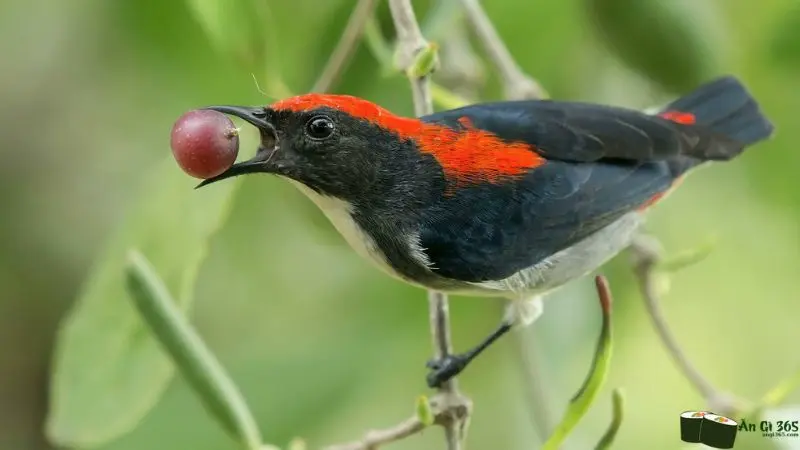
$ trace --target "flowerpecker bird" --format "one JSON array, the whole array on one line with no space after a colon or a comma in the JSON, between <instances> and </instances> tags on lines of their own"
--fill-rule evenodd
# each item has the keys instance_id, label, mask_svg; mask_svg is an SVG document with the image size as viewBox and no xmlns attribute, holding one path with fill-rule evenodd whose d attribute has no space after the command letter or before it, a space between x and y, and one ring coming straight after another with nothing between
<instances>
[{"instance_id":1,"label":"flowerpecker bird","mask_svg":"<svg viewBox=\"0 0 800 450\"><path fill-rule=\"evenodd\" d=\"M364 99L343 95L309 94L288 98L264 107L214 106L206 108L238 117L259 129L261 141L254 157L202 182L201 186L243 174L270 173L289 180L319 207L352 248L389 274L415 286L448 293L507 298L509 307L499 328L472 350L429 363L428 385L434 388L462 371L477 354L516 325L529 324L542 313L541 296L592 272L629 245L650 206L669 193L686 174L707 162L731 160L746 148L770 137L774 129L746 88L733 76L715 79L653 113L592 103L543 100L502 101L469 105L416 118L402 117Z\"/></svg>"}]
</instances>

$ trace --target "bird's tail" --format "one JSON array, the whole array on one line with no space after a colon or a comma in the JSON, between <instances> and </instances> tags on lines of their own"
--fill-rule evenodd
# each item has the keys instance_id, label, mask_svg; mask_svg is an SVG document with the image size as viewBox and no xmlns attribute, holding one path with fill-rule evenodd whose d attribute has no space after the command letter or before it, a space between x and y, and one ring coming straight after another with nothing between
<instances>
[{"instance_id":1,"label":"bird's tail","mask_svg":"<svg viewBox=\"0 0 800 450\"><path fill-rule=\"evenodd\" d=\"M772 135L774 128L768 119L763 115L757 102L750 94L742 83L732 76L724 76L701 86L690 93L672 102L661 111L659 115L681 123L696 124L736 141L746 147L766 139Z\"/></svg>"}]
</instances>

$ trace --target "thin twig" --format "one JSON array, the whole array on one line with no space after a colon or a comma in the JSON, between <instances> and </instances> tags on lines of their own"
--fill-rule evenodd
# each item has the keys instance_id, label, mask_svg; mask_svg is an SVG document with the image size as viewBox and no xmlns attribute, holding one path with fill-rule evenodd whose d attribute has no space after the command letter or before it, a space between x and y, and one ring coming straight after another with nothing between
<instances>
[{"instance_id":1,"label":"thin twig","mask_svg":"<svg viewBox=\"0 0 800 450\"><path fill-rule=\"evenodd\" d=\"M336 47L328 60L324 69L312 88L312 92L324 92L328 91L342 73L357 47L360 38L363 33L366 22L372 15L377 4L377 0L360 0L349 17L345 28Z\"/></svg>"},{"instance_id":2,"label":"thin twig","mask_svg":"<svg viewBox=\"0 0 800 450\"><path fill-rule=\"evenodd\" d=\"M417 55L429 46L422 34L410 0L390 0L389 4L397 35L397 63L407 74L414 63ZM471 402L458 392L457 381L452 379L442 385L437 395L433 400L444 408L439 422L444 428L448 450L460 450L471 410ZM431 331L434 342L435 356L440 359L452 353L450 334L450 322L447 296L443 293L432 291L428 294L429 304ZM428 74L409 77L413 98L415 114L419 116L433 113L433 106Z\"/></svg>"},{"instance_id":3,"label":"thin twig","mask_svg":"<svg viewBox=\"0 0 800 450\"><path fill-rule=\"evenodd\" d=\"M660 339L684 376L705 399L710 409L724 415L731 414L739 410L740 402L733 396L717 389L697 368L688 358L671 331L661 308L654 275L656 266L662 258L660 245L654 238L642 235L636 237L629 247L633 258L634 273L644 300L648 314Z\"/></svg>"},{"instance_id":4,"label":"thin twig","mask_svg":"<svg viewBox=\"0 0 800 450\"><path fill-rule=\"evenodd\" d=\"M481 6L478 0L460 0L466 12L467 17L484 47L486 52L502 77L507 98L518 99L535 99L547 97L546 92L535 80L524 73L514 59Z\"/></svg>"},{"instance_id":5,"label":"thin twig","mask_svg":"<svg viewBox=\"0 0 800 450\"><path fill-rule=\"evenodd\" d=\"M423 37L412 6L409 0L390 0L389 4L397 35L397 64L406 71L414 62L416 55L428 46L428 42ZM430 90L428 76L410 79L414 105L415 115L422 116L433 112L433 105Z\"/></svg>"},{"instance_id":6,"label":"thin twig","mask_svg":"<svg viewBox=\"0 0 800 450\"><path fill-rule=\"evenodd\" d=\"M395 425L384 429L374 430L368 431L360 440L346 443L329 446L324 448L324 450L374 450L383 445L398 441L421 432L427 427L416 414ZM435 424L444 425L450 421L453 414L460 416L466 416L469 412L469 404L464 404L456 405L438 402L437 404L436 399L431 399L431 407Z\"/></svg>"},{"instance_id":7,"label":"thin twig","mask_svg":"<svg viewBox=\"0 0 800 450\"><path fill-rule=\"evenodd\" d=\"M506 47L478 0L461 0L468 19L482 43L486 52L492 60L503 80L505 98L510 100L519 99L538 99L548 96L543 88L531 77L524 73ZM528 337L518 333L519 350L521 354L525 380L530 402L534 425L541 440L545 440L554 427L554 422L549 407L549 399L542 379L543 375L538 366L538 350Z\"/></svg>"},{"instance_id":8,"label":"thin twig","mask_svg":"<svg viewBox=\"0 0 800 450\"><path fill-rule=\"evenodd\" d=\"M449 318L449 304L446 294L435 291L429 291L428 295L429 305L430 326L433 340L434 353L436 358L440 359L453 354ZM452 379L442 384L441 391L448 392L455 392L457 389L457 380Z\"/></svg>"},{"instance_id":9,"label":"thin twig","mask_svg":"<svg viewBox=\"0 0 800 450\"><path fill-rule=\"evenodd\" d=\"M519 333L516 340L521 362L527 395L530 399L529 404L532 421L541 442L545 441L554 428L553 416L543 380L543 374L540 368L540 362L541 356L540 351L532 340L529 334Z\"/></svg>"},{"instance_id":10,"label":"thin twig","mask_svg":"<svg viewBox=\"0 0 800 450\"><path fill-rule=\"evenodd\" d=\"M377 448L382 445L397 441L418 433L426 427L417 416L413 416L396 425L385 429L368 431L363 438L357 441L341 444L333 445L325 448L324 450L372 450Z\"/></svg>"}]
</instances>

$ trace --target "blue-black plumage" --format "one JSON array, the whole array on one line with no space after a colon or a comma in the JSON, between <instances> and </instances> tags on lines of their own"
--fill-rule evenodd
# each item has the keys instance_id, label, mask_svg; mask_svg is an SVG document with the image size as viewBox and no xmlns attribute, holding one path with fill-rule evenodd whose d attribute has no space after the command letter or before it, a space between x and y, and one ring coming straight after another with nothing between
<instances>
[{"instance_id":1,"label":"blue-black plumage","mask_svg":"<svg viewBox=\"0 0 800 450\"><path fill-rule=\"evenodd\" d=\"M605 105L545 100L484 103L437 113L417 119L398 116L368 101L350 96L311 94L283 100L266 107L211 107L219 111L239 116L260 129L262 141L255 157L202 184L207 184L241 174L261 172L279 175L293 182L320 207L353 248L388 273L407 282L434 290L513 299L507 317L495 333L474 350L435 364L428 383L434 387L463 369L470 360L515 323L529 323L541 314L541 296L598 268L628 245L642 223L644 210L671 190L693 168L710 161L726 161L739 155L744 149L771 136L773 129L746 88L733 77L720 77L653 113Z\"/></svg>"}]
</instances>

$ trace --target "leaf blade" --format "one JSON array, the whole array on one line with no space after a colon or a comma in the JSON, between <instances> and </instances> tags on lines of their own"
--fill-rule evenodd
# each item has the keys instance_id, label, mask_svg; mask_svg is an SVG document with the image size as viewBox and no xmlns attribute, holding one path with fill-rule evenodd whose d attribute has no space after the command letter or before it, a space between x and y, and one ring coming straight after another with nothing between
<instances>
[{"instance_id":1,"label":"leaf blade","mask_svg":"<svg viewBox=\"0 0 800 450\"><path fill-rule=\"evenodd\" d=\"M595 280L602 311L602 327L589 373L584 382L570 402L562 419L551 435L543 445L542 450L555 450L561 447L563 442L588 411L599 393L608 375L613 347L611 314L612 304L612 297L605 277L597 276Z\"/></svg>"},{"instance_id":2,"label":"leaf blade","mask_svg":"<svg viewBox=\"0 0 800 450\"><path fill-rule=\"evenodd\" d=\"M254 418L241 393L220 364L177 307L169 292L146 257L136 250L129 252L126 273L126 281L134 304L151 331L170 355L177 368L194 389L207 409L211 413L233 438L243 444L246 449L258 450L261 446L261 436Z\"/></svg>"},{"instance_id":3,"label":"leaf blade","mask_svg":"<svg viewBox=\"0 0 800 450\"><path fill-rule=\"evenodd\" d=\"M174 369L133 308L125 288L124 271L127 249L133 245L148 253L171 292L175 292L179 308L185 312L189 309L196 277L207 250L207 242L227 218L238 181L206 190L201 196L193 188L194 184L177 167L171 157L166 157L145 179L139 201L109 240L103 253L96 261L72 309L61 324L57 337L51 386L51 403L46 424L46 434L51 441L62 445L92 448L111 440L131 430L157 402L174 374Z\"/></svg>"},{"instance_id":4,"label":"leaf blade","mask_svg":"<svg viewBox=\"0 0 800 450\"><path fill-rule=\"evenodd\" d=\"M622 391L619 389L615 389L612 393L612 419L611 423L595 448L597 450L605 450L610 448L616 438L624 417L624 397Z\"/></svg>"}]
</instances>

